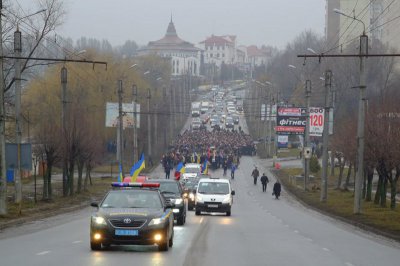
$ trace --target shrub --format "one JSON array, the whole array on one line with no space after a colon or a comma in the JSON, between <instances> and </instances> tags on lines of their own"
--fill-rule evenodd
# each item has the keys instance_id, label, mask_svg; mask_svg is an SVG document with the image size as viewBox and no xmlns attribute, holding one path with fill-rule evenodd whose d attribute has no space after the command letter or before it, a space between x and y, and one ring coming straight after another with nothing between
<instances>
[{"instance_id":1,"label":"shrub","mask_svg":"<svg viewBox=\"0 0 400 266\"><path fill-rule=\"evenodd\" d=\"M316 172L320 171L321 167L319 163L318 158L315 156L313 156L310 160L310 171L313 173L318 173Z\"/></svg>"}]
</instances>

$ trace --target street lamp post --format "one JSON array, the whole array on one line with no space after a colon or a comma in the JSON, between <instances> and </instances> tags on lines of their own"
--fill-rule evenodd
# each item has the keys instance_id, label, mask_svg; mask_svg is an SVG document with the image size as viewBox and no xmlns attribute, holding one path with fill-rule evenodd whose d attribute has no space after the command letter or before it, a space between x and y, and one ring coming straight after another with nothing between
<instances>
[{"instance_id":1,"label":"street lamp post","mask_svg":"<svg viewBox=\"0 0 400 266\"><path fill-rule=\"evenodd\" d=\"M309 148L310 144L310 138L309 134L310 130L310 115L309 111L310 107L311 87L311 80L306 80L305 92L306 100L306 125L304 137L304 146L305 148ZM307 157L309 156L305 156L304 150L303 148L304 166L304 189L306 192L309 177L310 167L310 158Z\"/></svg>"},{"instance_id":2,"label":"street lamp post","mask_svg":"<svg viewBox=\"0 0 400 266\"><path fill-rule=\"evenodd\" d=\"M361 212L362 188L362 184L364 176L364 142L365 120L365 100L366 82L365 61L368 54L368 37L365 32L365 23L359 19L354 16L350 16L346 14L340 10L334 8L334 12L362 23L363 27L363 32L360 38L359 54L360 62L359 90L359 106L358 115L357 138L357 168L355 184L354 195L354 205L353 212L356 214L360 214Z\"/></svg>"},{"instance_id":3,"label":"street lamp post","mask_svg":"<svg viewBox=\"0 0 400 266\"><path fill-rule=\"evenodd\" d=\"M147 99L147 109L148 113L147 118L147 127L148 133L147 131L148 149L148 156L150 162L151 154L151 122L150 118L151 118L150 112L150 108L151 92L150 88L148 88L147 91L148 92Z\"/></svg>"},{"instance_id":4,"label":"street lamp post","mask_svg":"<svg viewBox=\"0 0 400 266\"><path fill-rule=\"evenodd\" d=\"M118 142L117 146L118 148L117 155L118 155L117 159L119 163L122 174L123 172L123 146L124 148L123 142L124 144L123 137L123 106L122 101L123 93L122 80L118 80L118 108L119 112L118 127L118 133L117 138Z\"/></svg>"},{"instance_id":5,"label":"street lamp post","mask_svg":"<svg viewBox=\"0 0 400 266\"><path fill-rule=\"evenodd\" d=\"M134 83L132 86L132 93L133 111L134 122L133 125L133 162L136 162L137 155L136 157L137 151L137 125L138 127L137 120L138 122L137 116L138 118L137 111L137 87Z\"/></svg>"},{"instance_id":6,"label":"street lamp post","mask_svg":"<svg viewBox=\"0 0 400 266\"><path fill-rule=\"evenodd\" d=\"M330 95L330 90L332 77L332 73L329 69L325 73L325 108L324 117L323 140L323 152L322 167L321 190L321 194L320 201L322 202L326 202L327 200L327 183L328 183L327 179L328 157L328 142L329 130L329 126L328 119L329 121L330 99L329 101Z\"/></svg>"}]
</instances>

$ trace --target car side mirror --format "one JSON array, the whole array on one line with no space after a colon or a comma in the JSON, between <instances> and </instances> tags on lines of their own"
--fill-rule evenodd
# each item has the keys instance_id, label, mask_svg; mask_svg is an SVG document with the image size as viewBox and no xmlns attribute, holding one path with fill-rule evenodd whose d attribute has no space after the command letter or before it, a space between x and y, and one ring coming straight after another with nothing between
<instances>
[{"instance_id":1,"label":"car side mirror","mask_svg":"<svg viewBox=\"0 0 400 266\"><path fill-rule=\"evenodd\" d=\"M235 195L235 191L233 189L231 192L232 197L233 196Z\"/></svg>"},{"instance_id":2,"label":"car side mirror","mask_svg":"<svg viewBox=\"0 0 400 266\"><path fill-rule=\"evenodd\" d=\"M175 206L175 204L171 202L169 202L165 204L165 207L168 209L174 208Z\"/></svg>"},{"instance_id":3,"label":"car side mirror","mask_svg":"<svg viewBox=\"0 0 400 266\"><path fill-rule=\"evenodd\" d=\"M99 206L97 202L93 202L89 205L93 207L99 208Z\"/></svg>"}]
</instances>

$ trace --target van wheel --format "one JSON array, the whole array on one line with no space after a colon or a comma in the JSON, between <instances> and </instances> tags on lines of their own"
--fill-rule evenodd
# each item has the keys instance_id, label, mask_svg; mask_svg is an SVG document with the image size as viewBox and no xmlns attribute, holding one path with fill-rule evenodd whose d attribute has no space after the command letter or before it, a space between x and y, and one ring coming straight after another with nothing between
<instances>
[{"instance_id":1,"label":"van wheel","mask_svg":"<svg viewBox=\"0 0 400 266\"><path fill-rule=\"evenodd\" d=\"M229 212L226 212L226 216L231 216L231 211L227 211Z\"/></svg>"},{"instance_id":2,"label":"van wheel","mask_svg":"<svg viewBox=\"0 0 400 266\"><path fill-rule=\"evenodd\" d=\"M195 216L196 214L197 216L201 214L201 212L196 210L195 212Z\"/></svg>"}]
</instances>

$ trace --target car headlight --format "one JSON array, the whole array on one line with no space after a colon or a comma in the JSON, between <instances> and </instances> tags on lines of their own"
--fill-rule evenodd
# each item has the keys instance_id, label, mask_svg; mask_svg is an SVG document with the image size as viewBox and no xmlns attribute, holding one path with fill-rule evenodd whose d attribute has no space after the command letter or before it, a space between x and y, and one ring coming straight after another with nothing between
<instances>
[{"instance_id":1,"label":"car headlight","mask_svg":"<svg viewBox=\"0 0 400 266\"><path fill-rule=\"evenodd\" d=\"M223 199L222 203L230 203L230 197L227 197Z\"/></svg>"},{"instance_id":2,"label":"car headlight","mask_svg":"<svg viewBox=\"0 0 400 266\"><path fill-rule=\"evenodd\" d=\"M196 195L196 202L202 202L203 201L203 197L199 195Z\"/></svg>"},{"instance_id":3,"label":"car headlight","mask_svg":"<svg viewBox=\"0 0 400 266\"><path fill-rule=\"evenodd\" d=\"M154 218L150 221L149 226L162 224L163 223L165 222L165 219L161 218Z\"/></svg>"},{"instance_id":4,"label":"car headlight","mask_svg":"<svg viewBox=\"0 0 400 266\"><path fill-rule=\"evenodd\" d=\"M175 204L178 205L182 204L183 200L182 198L177 198L179 199L175 199Z\"/></svg>"},{"instance_id":5,"label":"car headlight","mask_svg":"<svg viewBox=\"0 0 400 266\"><path fill-rule=\"evenodd\" d=\"M191 193L190 192L189 197L191 200L194 200L194 195L195 194Z\"/></svg>"},{"instance_id":6,"label":"car headlight","mask_svg":"<svg viewBox=\"0 0 400 266\"><path fill-rule=\"evenodd\" d=\"M106 222L104 218L100 216L93 216L92 218L92 222L98 225L106 225Z\"/></svg>"}]
</instances>

